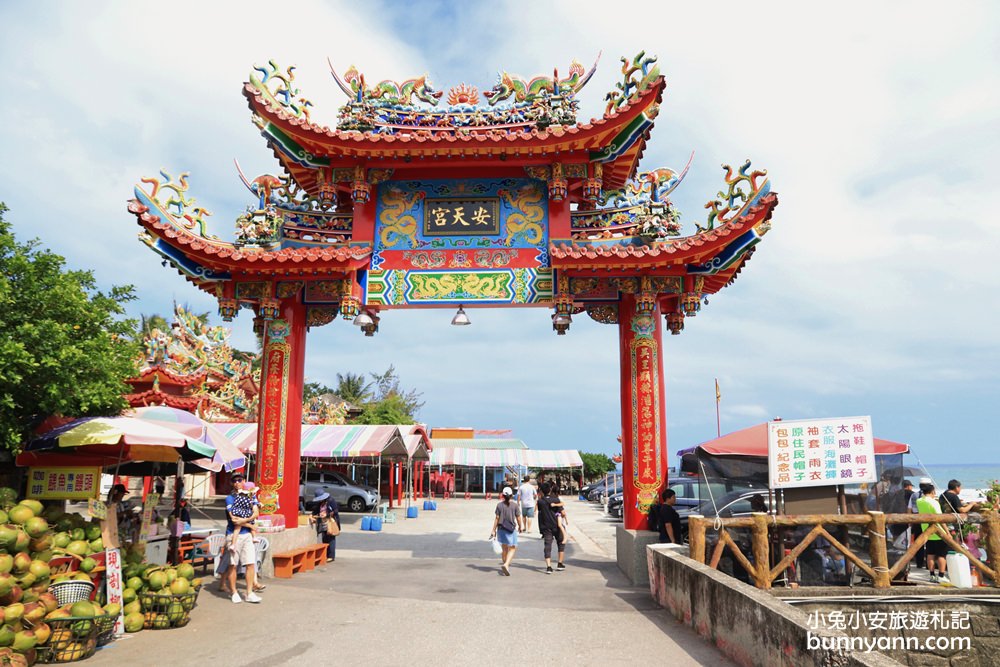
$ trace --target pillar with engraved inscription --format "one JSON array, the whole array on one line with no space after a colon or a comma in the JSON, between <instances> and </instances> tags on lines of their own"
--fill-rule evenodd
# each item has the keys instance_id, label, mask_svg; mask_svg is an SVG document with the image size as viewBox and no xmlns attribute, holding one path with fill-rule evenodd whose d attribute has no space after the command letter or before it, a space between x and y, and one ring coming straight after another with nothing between
<instances>
[{"instance_id":1,"label":"pillar with engraved inscription","mask_svg":"<svg viewBox=\"0 0 1000 667\"><path fill-rule=\"evenodd\" d=\"M624 496L624 528L629 529L645 528L648 509L653 502L656 494L666 484L668 467L664 397L661 326L656 295L649 291L637 294L623 294L619 308L620 372L621 383L623 492Z\"/></svg>"},{"instance_id":2,"label":"pillar with engraved inscription","mask_svg":"<svg viewBox=\"0 0 1000 667\"><path fill-rule=\"evenodd\" d=\"M260 487L261 514L284 514L286 527L293 528L298 526L298 497L306 327L305 307L296 298L282 299L276 318L265 321L262 360L257 453L257 482Z\"/></svg>"}]
</instances>

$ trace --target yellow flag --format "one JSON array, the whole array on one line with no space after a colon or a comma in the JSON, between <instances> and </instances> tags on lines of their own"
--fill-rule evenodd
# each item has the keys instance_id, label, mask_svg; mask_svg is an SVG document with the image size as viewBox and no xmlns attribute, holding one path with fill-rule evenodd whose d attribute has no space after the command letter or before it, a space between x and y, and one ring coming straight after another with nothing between
<instances>
[{"instance_id":1,"label":"yellow flag","mask_svg":"<svg viewBox=\"0 0 1000 667\"><path fill-rule=\"evenodd\" d=\"M715 379L715 386L716 398L717 404L721 399L721 395L718 381L719 380Z\"/></svg>"}]
</instances>

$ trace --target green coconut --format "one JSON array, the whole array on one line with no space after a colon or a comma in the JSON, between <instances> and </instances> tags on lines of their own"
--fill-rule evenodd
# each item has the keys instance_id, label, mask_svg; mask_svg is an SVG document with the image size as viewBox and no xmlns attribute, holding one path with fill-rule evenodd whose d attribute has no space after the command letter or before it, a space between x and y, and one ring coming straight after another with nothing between
<instances>
[{"instance_id":1,"label":"green coconut","mask_svg":"<svg viewBox=\"0 0 1000 667\"><path fill-rule=\"evenodd\" d=\"M18 525L23 525L28 520L35 517L35 514L32 509L22 504L18 504L8 511L8 516L11 523Z\"/></svg>"},{"instance_id":2,"label":"green coconut","mask_svg":"<svg viewBox=\"0 0 1000 667\"><path fill-rule=\"evenodd\" d=\"M100 552L104 550L103 538L99 537L94 539L89 542L89 548L92 553Z\"/></svg>"},{"instance_id":3,"label":"green coconut","mask_svg":"<svg viewBox=\"0 0 1000 667\"><path fill-rule=\"evenodd\" d=\"M97 564L95 560L91 557L87 557L82 560L79 565L79 570L86 573L90 573L96 568Z\"/></svg>"},{"instance_id":4,"label":"green coconut","mask_svg":"<svg viewBox=\"0 0 1000 667\"><path fill-rule=\"evenodd\" d=\"M124 624L126 632L131 633L137 632L143 629L144 619L142 612L134 612L126 615L124 620Z\"/></svg>"},{"instance_id":5,"label":"green coconut","mask_svg":"<svg viewBox=\"0 0 1000 667\"><path fill-rule=\"evenodd\" d=\"M25 532L32 538L41 538L49 532L49 526L47 520L39 516L34 516L25 521L24 526Z\"/></svg>"},{"instance_id":6,"label":"green coconut","mask_svg":"<svg viewBox=\"0 0 1000 667\"><path fill-rule=\"evenodd\" d=\"M66 531L54 533L52 542L54 547L61 549L65 549L71 541L71 537Z\"/></svg>"},{"instance_id":7,"label":"green coconut","mask_svg":"<svg viewBox=\"0 0 1000 667\"><path fill-rule=\"evenodd\" d=\"M27 553L22 552L15 554L13 561L13 573L22 573L27 572L32 561L31 557Z\"/></svg>"},{"instance_id":8,"label":"green coconut","mask_svg":"<svg viewBox=\"0 0 1000 667\"><path fill-rule=\"evenodd\" d=\"M16 536L15 542L13 550L19 552L25 552L29 550L31 538L22 530L18 530Z\"/></svg>"},{"instance_id":9,"label":"green coconut","mask_svg":"<svg viewBox=\"0 0 1000 667\"><path fill-rule=\"evenodd\" d=\"M16 632L12 645L11 645L14 650L22 653L33 649L37 643L37 639L33 631L34 630L23 630L20 632Z\"/></svg>"},{"instance_id":10,"label":"green coconut","mask_svg":"<svg viewBox=\"0 0 1000 667\"><path fill-rule=\"evenodd\" d=\"M73 541L87 541L86 532L82 527L74 527L70 532Z\"/></svg>"},{"instance_id":11,"label":"green coconut","mask_svg":"<svg viewBox=\"0 0 1000 667\"><path fill-rule=\"evenodd\" d=\"M85 527L86 539L92 541L98 539L102 537L102 530L100 525L92 523Z\"/></svg>"},{"instance_id":12,"label":"green coconut","mask_svg":"<svg viewBox=\"0 0 1000 667\"><path fill-rule=\"evenodd\" d=\"M191 563L180 563L175 569L178 576L186 579L190 581L194 578L195 574L195 569Z\"/></svg>"},{"instance_id":13,"label":"green coconut","mask_svg":"<svg viewBox=\"0 0 1000 667\"><path fill-rule=\"evenodd\" d=\"M17 502L17 493L14 489L7 487L0 487L0 504L4 504L8 503L12 504Z\"/></svg>"},{"instance_id":14,"label":"green coconut","mask_svg":"<svg viewBox=\"0 0 1000 667\"><path fill-rule=\"evenodd\" d=\"M48 578L52 572L47 561L37 559L30 562L29 567L29 572L34 575L38 579Z\"/></svg>"},{"instance_id":15,"label":"green coconut","mask_svg":"<svg viewBox=\"0 0 1000 667\"><path fill-rule=\"evenodd\" d=\"M182 577L179 577L170 584L170 592L174 595L183 595L190 592L190 584L188 580Z\"/></svg>"},{"instance_id":16,"label":"green coconut","mask_svg":"<svg viewBox=\"0 0 1000 667\"><path fill-rule=\"evenodd\" d=\"M66 546L66 551L72 554L83 557L87 555L89 548L89 543L81 539L72 541Z\"/></svg>"},{"instance_id":17,"label":"green coconut","mask_svg":"<svg viewBox=\"0 0 1000 667\"><path fill-rule=\"evenodd\" d=\"M14 526L8 525L0 525L0 548L8 552L12 550L16 542L18 531Z\"/></svg>"},{"instance_id":18,"label":"green coconut","mask_svg":"<svg viewBox=\"0 0 1000 667\"><path fill-rule=\"evenodd\" d=\"M5 623L0 626L0 647L10 647L14 640L15 632L11 625Z\"/></svg>"},{"instance_id":19,"label":"green coconut","mask_svg":"<svg viewBox=\"0 0 1000 667\"><path fill-rule=\"evenodd\" d=\"M0 554L0 574L12 572L11 571L13 568L13 556L9 554Z\"/></svg>"},{"instance_id":20,"label":"green coconut","mask_svg":"<svg viewBox=\"0 0 1000 667\"><path fill-rule=\"evenodd\" d=\"M24 603L16 602L8 605L4 609L3 614L5 623L10 624L14 624L22 619L24 611Z\"/></svg>"},{"instance_id":21,"label":"green coconut","mask_svg":"<svg viewBox=\"0 0 1000 667\"><path fill-rule=\"evenodd\" d=\"M44 510L44 506L40 501L33 499L25 499L21 500L19 504L27 507L31 509L35 517L41 515Z\"/></svg>"},{"instance_id":22,"label":"green coconut","mask_svg":"<svg viewBox=\"0 0 1000 667\"><path fill-rule=\"evenodd\" d=\"M134 600L126 604L122 609L124 614L129 615L136 613L141 613L142 610L140 602L138 600Z\"/></svg>"}]
</instances>

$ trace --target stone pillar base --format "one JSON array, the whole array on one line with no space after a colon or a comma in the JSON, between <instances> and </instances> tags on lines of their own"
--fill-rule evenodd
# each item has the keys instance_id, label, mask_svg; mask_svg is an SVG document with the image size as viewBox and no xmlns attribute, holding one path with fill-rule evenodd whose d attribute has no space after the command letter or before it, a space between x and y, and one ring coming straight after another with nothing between
<instances>
[{"instance_id":1,"label":"stone pillar base","mask_svg":"<svg viewBox=\"0 0 1000 667\"><path fill-rule=\"evenodd\" d=\"M618 566L633 585L646 587L649 583L649 578L647 560L647 546L659 542L659 534L646 530L627 529L619 524L616 528L616 550Z\"/></svg>"}]
</instances>

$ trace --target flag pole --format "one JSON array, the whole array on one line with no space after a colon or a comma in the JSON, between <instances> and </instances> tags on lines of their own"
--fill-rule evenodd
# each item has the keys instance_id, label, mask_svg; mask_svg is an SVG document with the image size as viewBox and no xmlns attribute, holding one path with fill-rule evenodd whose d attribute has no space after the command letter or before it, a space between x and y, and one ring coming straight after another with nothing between
<instances>
[{"instance_id":1,"label":"flag pole","mask_svg":"<svg viewBox=\"0 0 1000 667\"><path fill-rule=\"evenodd\" d=\"M721 437L721 424L720 407L721 395L718 380L719 379L715 378L716 407L717 419L717 437Z\"/></svg>"}]
</instances>

